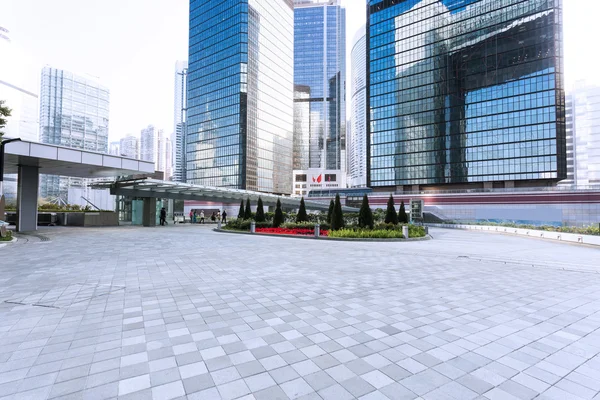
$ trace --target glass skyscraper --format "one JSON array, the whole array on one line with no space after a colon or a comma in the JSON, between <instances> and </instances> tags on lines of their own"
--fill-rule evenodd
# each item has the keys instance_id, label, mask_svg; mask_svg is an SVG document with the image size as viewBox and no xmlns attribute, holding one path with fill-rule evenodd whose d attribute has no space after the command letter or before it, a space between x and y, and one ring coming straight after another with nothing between
<instances>
[{"instance_id":1,"label":"glass skyscraper","mask_svg":"<svg viewBox=\"0 0 600 400\"><path fill-rule=\"evenodd\" d=\"M346 102L345 98L346 70L345 9L340 6L338 0L294 0L294 111L295 115L294 136L294 170L304 170L309 168L337 170L344 168L345 148Z\"/></svg>"},{"instance_id":2,"label":"glass skyscraper","mask_svg":"<svg viewBox=\"0 0 600 400\"><path fill-rule=\"evenodd\" d=\"M293 95L293 0L228 0L217 2L210 0L190 0L190 17L187 119L186 164L187 183L229 187L275 193L292 193Z\"/></svg>"},{"instance_id":3,"label":"glass skyscraper","mask_svg":"<svg viewBox=\"0 0 600 400\"><path fill-rule=\"evenodd\" d=\"M99 84L96 80L79 76L70 72L44 66L42 72L40 100L40 142L104 153L108 153L109 89ZM80 178L71 178L47 175L41 175L40 193L41 197L59 197L66 202L69 186L85 186L85 180Z\"/></svg>"},{"instance_id":4,"label":"glass skyscraper","mask_svg":"<svg viewBox=\"0 0 600 400\"><path fill-rule=\"evenodd\" d=\"M368 56L368 183L375 188L414 188L420 185L439 186L446 184L470 187L506 187L554 184L566 177L565 100L563 87L562 0L369 0L368 6L367 52Z\"/></svg>"},{"instance_id":5,"label":"glass skyscraper","mask_svg":"<svg viewBox=\"0 0 600 400\"><path fill-rule=\"evenodd\" d=\"M366 45L365 26L362 26L356 34L354 40L354 45L351 52L351 108L352 112L351 123L351 128L347 135L348 161L348 183L350 187L365 187L367 182L366 165L367 128L366 71Z\"/></svg>"}]
</instances>

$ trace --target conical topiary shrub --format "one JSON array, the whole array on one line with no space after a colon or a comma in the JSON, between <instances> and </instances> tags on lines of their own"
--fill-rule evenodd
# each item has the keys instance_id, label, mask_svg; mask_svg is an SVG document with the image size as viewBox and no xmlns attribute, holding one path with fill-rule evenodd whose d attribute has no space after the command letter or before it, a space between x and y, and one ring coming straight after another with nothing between
<instances>
[{"instance_id":1,"label":"conical topiary shrub","mask_svg":"<svg viewBox=\"0 0 600 400\"><path fill-rule=\"evenodd\" d=\"M408 216L405 210L405 206L403 201L401 201L401 205L400 207L399 214L398 218L400 223L408 223L409 221Z\"/></svg>"},{"instance_id":2,"label":"conical topiary shrub","mask_svg":"<svg viewBox=\"0 0 600 400\"><path fill-rule=\"evenodd\" d=\"M276 208L274 215L273 222L273 227L276 228L280 227L284 222L284 218L281 206L281 202L278 198Z\"/></svg>"},{"instance_id":3,"label":"conical topiary shrub","mask_svg":"<svg viewBox=\"0 0 600 400\"><path fill-rule=\"evenodd\" d=\"M237 219L244 219L245 212L244 209L244 201L242 200L241 199L240 206Z\"/></svg>"},{"instance_id":4,"label":"conical topiary shrub","mask_svg":"<svg viewBox=\"0 0 600 400\"><path fill-rule=\"evenodd\" d=\"M365 194L363 198L362 204L359 212L358 223L361 228L366 228L373 229L374 224L372 211L371 211L368 200L368 196Z\"/></svg>"},{"instance_id":5,"label":"conical topiary shrub","mask_svg":"<svg viewBox=\"0 0 600 400\"><path fill-rule=\"evenodd\" d=\"M331 228L332 230L336 230L343 229L345 225L343 215L341 203L340 199L339 194L337 194L335 200L335 202L333 212L331 218Z\"/></svg>"},{"instance_id":6,"label":"conical topiary shrub","mask_svg":"<svg viewBox=\"0 0 600 400\"><path fill-rule=\"evenodd\" d=\"M330 202L330 203L327 216L327 223L330 224L331 224L331 220L335 205L333 198Z\"/></svg>"},{"instance_id":7,"label":"conical topiary shrub","mask_svg":"<svg viewBox=\"0 0 600 400\"><path fill-rule=\"evenodd\" d=\"M296 222L298 223L307 222L309 221L305 205L304 199L302 196L300 203L300 207L296 218Z\"/></svg>"},{"instance_id":8,"label":"conical topiary shrub","mask_svg":"<svg viewBox=\"0 0 600 400\"><path fill-rule=\"evenodd\" d=\"M263 203L261 197L259 197L257 204L257 208L255 216L255 221L258 222L263 222L266 220L263 207Z\"/></svg>"},{"instance_id":9,"label":"conical topiary shrub","mask_svg":"<svg viewBox=\"0 0 600 400\"><path fill-rule=\"evenodd\" d=\"M245 210L244 215L244 219L249 220L252 218L251 207L249 198L247 198Z\"/></svg>"},{"instance_id":10,"label":"conical topiary shrub","mask_svg":"<svg viewBox=\"0 0 600 400\"><path fill-rule=\"evenodd\" d=\"M385 223L387 224L391 223L395 225L399 224L398 223L398 216L396 211L395 208L394 200L392 195L391 194L387 204L387 209L385 219Z\"/></svg>"}]
</instances>

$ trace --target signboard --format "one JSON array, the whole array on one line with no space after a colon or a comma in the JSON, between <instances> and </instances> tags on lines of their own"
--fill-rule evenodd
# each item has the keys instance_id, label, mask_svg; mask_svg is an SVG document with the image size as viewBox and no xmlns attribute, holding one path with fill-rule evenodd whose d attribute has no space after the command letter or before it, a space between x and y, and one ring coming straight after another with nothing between
<instances>
[{"instance_id":1,"label":"signboard","mask_svg":"<svg viewBox=\"0 0 600 400\"><path fill-rule=\"evenodd\" d=\"M422 200L413 200L411 199L410 201L411 219L423 219L423 215L424 201Z\"/></svg>"}]
</instances>

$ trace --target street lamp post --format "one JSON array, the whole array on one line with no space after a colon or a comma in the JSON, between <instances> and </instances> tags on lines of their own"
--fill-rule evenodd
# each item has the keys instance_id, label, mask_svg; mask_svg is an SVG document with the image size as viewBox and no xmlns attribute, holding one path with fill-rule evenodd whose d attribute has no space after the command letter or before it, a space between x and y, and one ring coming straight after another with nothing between
<instances>
[{"instance_id":1,"label":"street lamp post","mask_svg":"<svg viewBox=\"0 0 600 400\"><path fill-rule=\"evenodd\" d=\"M9 143L22 140L19 138L14 138L12 139L7 139L0 142L0 219L4 219L5 207L5 199L3 186L4 174L4 165L5 145Z\"/></svg>"}]
</instances>

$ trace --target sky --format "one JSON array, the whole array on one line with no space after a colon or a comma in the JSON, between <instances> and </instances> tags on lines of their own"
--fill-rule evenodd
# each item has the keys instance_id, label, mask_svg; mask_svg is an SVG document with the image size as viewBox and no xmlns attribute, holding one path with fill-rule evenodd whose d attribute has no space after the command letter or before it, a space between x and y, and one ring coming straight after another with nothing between
<instances>
[{"instance_id":1,"label":"sky","mask_svg":"<svg viewBox=\"0 0 600 400\"><path fill-rule=\"evenodd\" d=\"M110 112L109 133L111 142L130 134L139 135L140 130L149 124L153 124L171 135L173 128L174 67L176 60L187 59L189 0L0 0L0 26L9 29L13 47L17 47L28 61L22 70L29 87L39 90L39 78L42 66L47 65L97 79L110 89ZM600 53L590 49L591 40L600 37L600 25L597 20L600 10L600 0L563 0L564 13L565 65L565 80L568 87L579 79L600 85ZM364 24L366 11L365 0L341 0L347 11L347 87L350 88L350 56L356 31Z\"/></svg>"}]
</instances>

